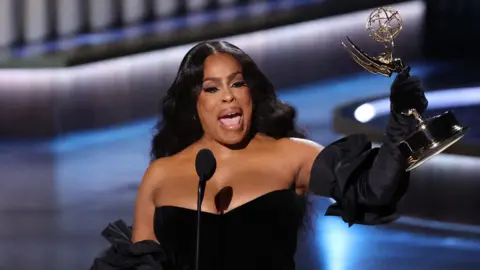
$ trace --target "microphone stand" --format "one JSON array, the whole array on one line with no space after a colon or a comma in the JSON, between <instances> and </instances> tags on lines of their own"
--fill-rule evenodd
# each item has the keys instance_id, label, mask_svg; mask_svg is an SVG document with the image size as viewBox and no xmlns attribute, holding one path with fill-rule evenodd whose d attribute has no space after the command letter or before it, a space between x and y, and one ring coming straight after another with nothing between
<instances>
[{"instance_id":1,"label":"microphone stand","mask_svg":"<svg viewBox=\"0 0 480 270\"><path fill-rule=\"evenodd\" d=\"M197 205L197 222L196 243L196 249L195 266L195 270L199 270L200 246L200 237L201 217L201 207L203 199L205 188L206 181L202 181L202 179L200 179L198 188Z\"/></svg>"}]
</instances>

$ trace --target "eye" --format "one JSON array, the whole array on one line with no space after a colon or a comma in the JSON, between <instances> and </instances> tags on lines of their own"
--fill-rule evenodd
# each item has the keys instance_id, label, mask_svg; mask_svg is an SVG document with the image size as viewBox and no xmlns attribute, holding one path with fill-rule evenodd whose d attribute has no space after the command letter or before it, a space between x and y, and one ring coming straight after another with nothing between
<instances>
[{"instance_id":1,"label":"eye","mask_svg":"<svg viewBox=\"0 0 480 270\"><path fill-rule=\"evenodd\" d=\"M218 91L218 88L214 87L205 87L203 90L206 92L210 93L214 93L214 92Z\"/></svg>"},{"instance_id":2,"label":"eye","mask_svg":"<svg viewBox=\"0 0 480 270\"><path fill-rule=\"evenodd\" d=\"M234 87L238 88L247 86L247 83L244 81L240 81L233 83L233 87Z\"/></svg>"}]
</instances>

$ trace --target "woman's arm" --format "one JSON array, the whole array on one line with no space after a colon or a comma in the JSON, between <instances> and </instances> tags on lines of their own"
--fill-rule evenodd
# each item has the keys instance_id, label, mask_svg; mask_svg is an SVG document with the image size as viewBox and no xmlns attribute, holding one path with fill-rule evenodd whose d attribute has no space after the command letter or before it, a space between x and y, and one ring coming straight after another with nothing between
<instances>
[{"instance_id":1,"label":"woman's arm","mask_svg":"<svg viewBox=\"0 0 480 270\"><path fill-rule=\"evenodd\" d=\"M154 203L155 193L162 178L162 168L161 161L159 160L153 162L146 171L141 182L138 192L135 204L133 229L132 232L132 242L134 243L147 240L150 240L158 242L155 235L153 226L154 220L155 205Z\"/></svg>"},{"instance_id":2,"label":"woman's arm","mask_svg":"<svg viewBox=\"0 0 480 270\"><path fill-rule=\"evenodd\" d=\"M162 177L162 167L157 160L146 170L139 189L136 201L133 228L129 227L123 220L118 220L108 225L102 232L102 236L111 243L110 247L99 254L92 264L91 270L99 270L130 269L134 270L147 269L165 269L168 261L166 254L154 235L153 223L155 207L154 202L154 195L157 188L158 190Z\"/></svg>"},{"instance_id":3,"label":"woman's arm","mask_svg":"<svg viewBox=\"0 0 480 270\"><path fill-rule=\"evenodd\" d=\"M297 186L302 189L318 195L334 198L337 202L327 210L327 215L338 215L351 225L355 223L376 224L390 221L395 210L396 204L406 191L409 175L405 170L407 166L407 157L400 152L397 145L410 134L415 127L415 120L399 113L408 108L414 108L421 113L426 109L427 103L418 79L408 75L408 68L399 74L392 85L391 99L392 110L387 128L385 141L380 148L372 148L370 143L364 135L353 135L345 137L327 146L319 154L318 147L305 145L301 148L311 148L298 151L300 156L301 167L297 181Z\"/></svg>"}]
</instances>

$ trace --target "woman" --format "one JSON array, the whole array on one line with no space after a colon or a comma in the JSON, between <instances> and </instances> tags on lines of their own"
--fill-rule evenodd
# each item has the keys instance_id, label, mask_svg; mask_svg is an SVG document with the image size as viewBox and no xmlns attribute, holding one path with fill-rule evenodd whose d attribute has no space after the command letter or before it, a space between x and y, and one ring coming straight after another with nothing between
<instances>
[{"instance_id":1,"label":"woman","mask_svg":"<svg viewBox=\"0 0 480 270\"><path fill-rule=\"evenodd\" d=\"M304 196L310 193L334 198L337 202L328 209L327 215L339 215L346 223L377 224L392 220L396 203L404 193L407 185L406 158L395 146L414 129L414 121L397 113L407 108L415 108L422 113L428 105L417 78L409 76L408 67L398 75L391 89L392 111L386 134L386 140L380 148L372 149L365 136L357 135L346 137L325 147L305 139L305 135L295 127L295 109L277 99L272 85L246 53L226 42L203 42L191 49L182 61L176 78L163 101L163 116L153 141L152 162L145 174L138 192L132 233L121 221L109 226L103 234L114 245L98 258L91 269L195 269L196 214L198 179L195 169L195 158L200 149L209 148L217 159L217 168L212 178L208 181L202 207L202 228L200 269L284 269L293 270L297 231L302 222L304 210Z\"/></svg>"}]
</instances>

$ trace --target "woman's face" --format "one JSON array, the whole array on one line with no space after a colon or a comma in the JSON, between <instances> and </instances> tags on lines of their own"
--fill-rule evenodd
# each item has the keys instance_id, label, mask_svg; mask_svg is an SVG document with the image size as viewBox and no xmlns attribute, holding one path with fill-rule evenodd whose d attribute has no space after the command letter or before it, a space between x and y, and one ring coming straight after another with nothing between
<instances>
[{"instance_id":1,"label":"woman's face","mask_svg":"<svg viewBox=\"0 0 480 270\"><path fill-rule=\"evenodd\" d=\"M252 113L252 101L249 88L243 77L241 65L233 57L227 54L216 54L208 57L204 63L204 76L202 84L202 90L198 97L197 104L198 115L206 137L212 138L222 144L227 145L234 145L242 142L250 129Z\"/></svg>"}]
</instances>

